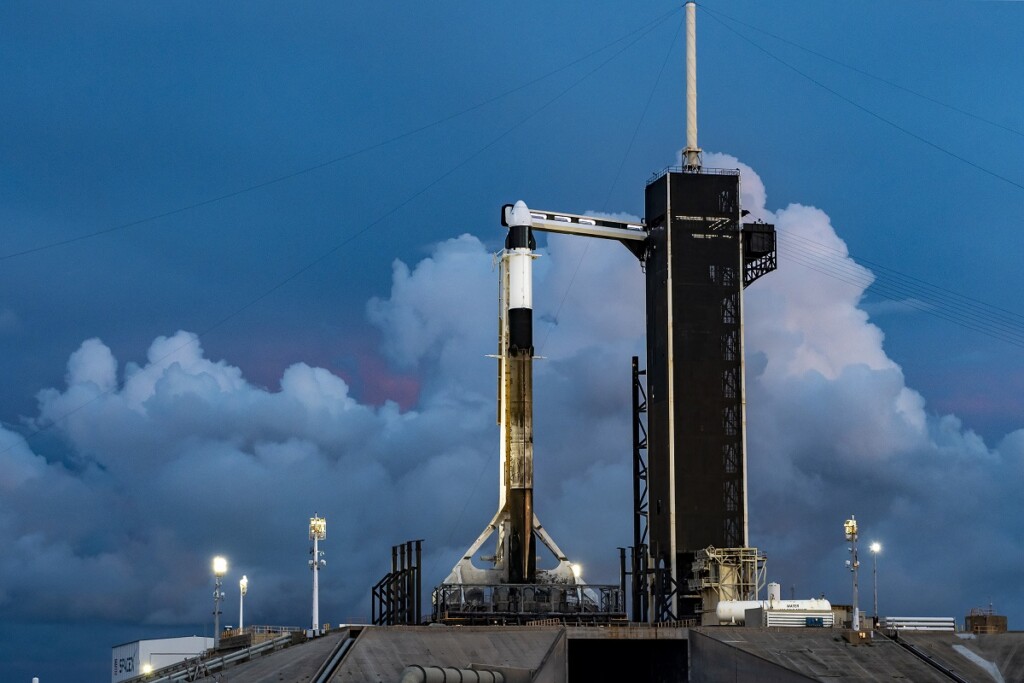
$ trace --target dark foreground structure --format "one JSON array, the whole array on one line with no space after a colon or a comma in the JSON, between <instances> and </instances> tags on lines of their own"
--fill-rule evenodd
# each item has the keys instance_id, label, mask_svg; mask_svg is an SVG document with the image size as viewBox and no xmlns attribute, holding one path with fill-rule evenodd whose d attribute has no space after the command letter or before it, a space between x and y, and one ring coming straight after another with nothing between
<instances>
[{"instance_id":1,"label":"dark foreground structure","mask_svg":"<svg viewBox=\"0 0 1024 683\"><path fill-rule=\"evenodd\" d=\"M648 237L644 254L647 298L647 480L649 484L646 514L649 531L647 560L661 583L653 590L654 621L699 617L701 607L700 578L693 570L698 551L707 548L748 548L743 340L743 289L776 268L775 228L768 224L742 222L739 171L709 169L671 169L655 177L646 187L645 206Z\"/></svg>"},{"instance_id":2,"label":"dark foreground structure","mask_svg":"<svg viewBox=\"0 0 1024 683\"><path fill-rule=\"evenodd\" d=\"M917 683L963 681L982 683L1024 681L1024 633L1016 632L983 635L944 633L900 633L898 638L877 632L865 640L847 639L841 629L809 629L712 627L690 628L630 624L604 627L551 625L486 627L350 626L312 640L248 656L242 651L232 653L233 660L222 667L213 659L199 667L174 673L154 672L145 681L226 680L256 683L317 682L381 682L502 680L508 683L566 683L601 681L723 683L754 681L768 683L903 680Z\"/></svg>"}]
</instances>

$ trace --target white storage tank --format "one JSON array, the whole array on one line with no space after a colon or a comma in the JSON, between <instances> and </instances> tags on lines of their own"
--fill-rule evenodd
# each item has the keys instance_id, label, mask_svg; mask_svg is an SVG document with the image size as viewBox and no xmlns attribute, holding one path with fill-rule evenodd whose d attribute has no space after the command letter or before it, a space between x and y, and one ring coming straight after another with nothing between
<instances>
[{"instance_id":1,"label":"white storage tank","mask_svg":"<svg viewBox=\"0 0 1024 683\"><path fill-rule=\"evenodd\" d=\"M884 617L882 620L882 628L894 630L925 631L940 631L955 632L956 628L955 618L951 617Z\"/></svg>"},{"instance_id":2,"label":"white storage tank","mask_svg":"<svg viewBox=\"0 0 1024 683\"><path fill-rule=\"evenodd\" d=\"M214 647L214 639L195 636L135 641L112 647L112 674L111 683L119 683L198 655L205 651Z\"/></svg>"},{"instance_id":3,"label":"white storage tank","mask_svg":"<svg viewBox=\"0 0 1024 683\"><path fill-rule=\"evenodd\" d=\"M765 601L720 601L716 608L716 616L720 625L744 625L747 610L762 609L768 611L780 611L831 612L831 603L825 599L782 600L773 598Z\"/></svg>"}]
</instances>

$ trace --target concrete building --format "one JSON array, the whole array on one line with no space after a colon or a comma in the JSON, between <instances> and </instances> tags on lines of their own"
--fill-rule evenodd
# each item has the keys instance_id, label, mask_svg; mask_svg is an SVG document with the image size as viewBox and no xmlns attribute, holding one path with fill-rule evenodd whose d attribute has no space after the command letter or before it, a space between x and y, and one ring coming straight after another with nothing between
<instances>
[{"instance_id":1,"label":"concrete building","mask_svg":"<svg viewBox=\"0 0 1024 683\"><path fill-rule=\"evenodd\" d=\"M214 639L196 636L176 638L141 640L118 645L112 648L112 660L111 683L120 683L182 661L188 658L198 656L214 647Z\"/></svg>"}]
</instances>

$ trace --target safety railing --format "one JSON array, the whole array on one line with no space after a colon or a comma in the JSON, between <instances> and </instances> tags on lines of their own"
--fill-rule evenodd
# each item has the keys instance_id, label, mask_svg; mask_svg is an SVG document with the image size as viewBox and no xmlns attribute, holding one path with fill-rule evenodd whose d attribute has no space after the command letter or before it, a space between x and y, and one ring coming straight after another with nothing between
<instances>
[{"instance_id":1,"label":"safety railing","mask_svg":"<svg viewBox=\"0 0 1024 683\"><path fill-rule=\"evenodd\" d=\"M648 182L655 180L671 172L679 173L683 172L692 173L697 173L707 175L740 175L739 169L725 169L702 167L696 170L687 169L681 166L669 166L660 171L653 172Z\"/></svg>"}]
</instances>

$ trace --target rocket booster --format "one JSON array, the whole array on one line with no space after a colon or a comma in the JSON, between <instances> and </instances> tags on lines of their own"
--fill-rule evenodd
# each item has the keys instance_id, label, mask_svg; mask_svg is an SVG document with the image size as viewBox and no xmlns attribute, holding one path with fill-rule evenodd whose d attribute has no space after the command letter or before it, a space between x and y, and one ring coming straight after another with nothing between
<instances>
[{"instance_id":1,"label":"rocket booster","mask_svg":"<svg viewBox=\"0 0 1024 683\"><path fill-rule=\"evenodd\" d=\"M488 525L455 566L445 583L455 585L492 585L554 583L572 586L580 584L568 559L539 522L534 512L533 487L533 420L532 365L534 359L532 269L536 246L532 231L535 226L544 225L541 212L532 212L523 201L502 206L501 224L508 228L504 247L496 259L499 266L497 368L497 419L500 434L498 510ZM553 568L538 568L537 549L541 546L547 548L558 562ZM494 555L477 555L483 543L494 534L498 535ZM609 227L596 226L591 218L589 223L577 223L577 227L589 225L607 238ZM491 568L476 567L474 558L491 564ZM632 240L633 230L621 230Z\"/></svg>"},{"instance_id":2,"label":"rocket booster","mask_svg":"<svg viewBox=\"0 0 1024 683\"><path fill-rule=\"evenodd\" d=\"M503 257L506 281L505 314L502 355L504 400L502 410L505 458L505 479L510 522L508 544L509 559L508 570L508 583L533 583L536 578L536 541L533 531L533 442L532 419L532 364L533 354L532 265L535 242L530 226L532 221L529 210L523 201L518 201L511 212Z\"/></svg>"}]
</instances>

